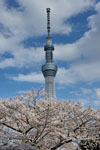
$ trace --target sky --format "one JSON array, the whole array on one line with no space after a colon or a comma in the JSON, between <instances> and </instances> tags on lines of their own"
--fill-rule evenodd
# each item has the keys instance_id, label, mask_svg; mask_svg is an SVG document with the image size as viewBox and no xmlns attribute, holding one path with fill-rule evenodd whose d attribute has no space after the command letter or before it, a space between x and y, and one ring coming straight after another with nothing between
<instances>
[{"instance_id":1,"label":"sky","mask_svg":"<svg viewBox=\"0 0 100 150\"><path fill-rule=\"evenodd\" d=\"M80 101L85 107L90 105L95 108L100 108L100 0L0 0L0 98L6 98L15 96L17 92L23 93L24 91L28 91L33 89L38 89L45 86L45 81L41 71L41 67L45 62L45 57L44 46L46 41L47 33L46 26L47 22L46 18L47 16L46 12L46 8L51 8L51 34L53 42L55 49L53 53L54 57L54 62L58 67L58 71L55 80L56 96L58 100L67 99L67 100Z\"/></svg>"}]
</instances>

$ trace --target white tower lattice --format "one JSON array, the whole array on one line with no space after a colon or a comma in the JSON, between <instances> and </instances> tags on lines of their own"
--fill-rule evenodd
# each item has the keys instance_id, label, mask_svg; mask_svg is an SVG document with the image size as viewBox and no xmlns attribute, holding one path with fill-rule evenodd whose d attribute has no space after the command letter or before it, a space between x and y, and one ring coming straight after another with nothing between
<instances>
[{"instance_id":1,"label":"white tower lattice","mask_svg":"<svg viewBox=\"0 0 100 150\"><path fill-rule=\"evenodd\" d=\"M55 93L54 77L56 76L57 71L57 67L53 62L53 54L54 46L52 44L52 38L50 36L50 8L47 8L47 29L48 35L46 39L46 45L44 47L45 54L46 64L42 65L42 72L45 78L45 92L47 93L47 97L50 99L52 99L56 98Z\"/></svg>"}]
</instances>

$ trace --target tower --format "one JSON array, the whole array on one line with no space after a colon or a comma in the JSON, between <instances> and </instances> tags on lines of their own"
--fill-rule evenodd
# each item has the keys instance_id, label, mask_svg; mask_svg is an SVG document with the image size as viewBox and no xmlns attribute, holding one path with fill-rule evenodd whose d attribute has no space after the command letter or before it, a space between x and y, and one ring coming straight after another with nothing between
<instances>
[{"instance_id":1,"label":"tower","mask_svg":"<svg viewBox=\"0 0 100 150\"><path fill-rule=\"evenodd\" d=\"M52 44L52 39L50 35L50 8L45 9L47 10L47 31L48 35L46 39L46 45L44 47L45 54L46 64L42 65L42 72L44 76L45 80L45 91L47 94L48 99L52 99L56 98L55 93L54 77L56 76L57 68L57 67L53 62L53 56L54 46Z\"/></svg>"}]
</instances>

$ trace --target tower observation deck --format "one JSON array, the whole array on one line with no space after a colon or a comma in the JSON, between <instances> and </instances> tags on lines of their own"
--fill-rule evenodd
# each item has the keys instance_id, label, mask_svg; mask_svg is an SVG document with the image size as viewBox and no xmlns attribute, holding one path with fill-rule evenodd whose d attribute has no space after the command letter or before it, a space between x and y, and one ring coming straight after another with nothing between
<instances>
[{"instance_id":1,"label":"tower observation deck","mask_svg":"<svg viewBox=\"0 0 100 150\"><path fill-rule=\"evenodd\" d=\"M57 67L53 62L53 56L54 46L52 44L52 39L50 35L50 8L45 9L47 10L47 31L48 35L46 39L46 45L44 47L45 54L46 64L42 65L42 72L44 76L45 80L45 92L47 93L47 97L48 99L52 99L56 98L55 91L54 78L56 75L57 71Z\"/></svg>"}]
</instances>

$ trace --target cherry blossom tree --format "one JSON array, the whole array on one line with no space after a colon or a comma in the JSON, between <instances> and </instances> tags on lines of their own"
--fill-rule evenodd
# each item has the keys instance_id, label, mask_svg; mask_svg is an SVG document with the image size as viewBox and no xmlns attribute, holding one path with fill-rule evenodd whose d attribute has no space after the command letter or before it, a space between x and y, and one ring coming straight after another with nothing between
<instances>
[{"instance_id":1,"label":"cherry blossom tree","mask_svg":"<svg viewBox=\"0 0 100 150\"><path fill-rule=\"evenodd\" d=\"M45 93L40 91L40 90L36 92L37 91L32 90L32 92L26 92L22 95L17 94L15 97L7 99L0 99L0 134L5 135L10 135L14 140L14 136L17 140L18 138L21 143L26 143L31 145L36 146L44 150L55 150L62 147L66 147L69 143L77 143L83 140L87 140L91 139L93 141L97 141L96 137L98 132L100 132L100 110L93 110L91 107L85 108L78 102L69 101L65 100L61 101L54 100L44 99Z\"/></svg>"},{"instance_id":2,"label":"cherry blossom tree","mask_svg":"<svg viewBox=\"0 0 100 150\"><path fill-rule=\"evenodd\" d=\"M90 137L90 139L82 140L80 141L79 145L82 150L100 150L100 135L98 132L95 139L91 139Z\"/></svg>"}]
</instances>

